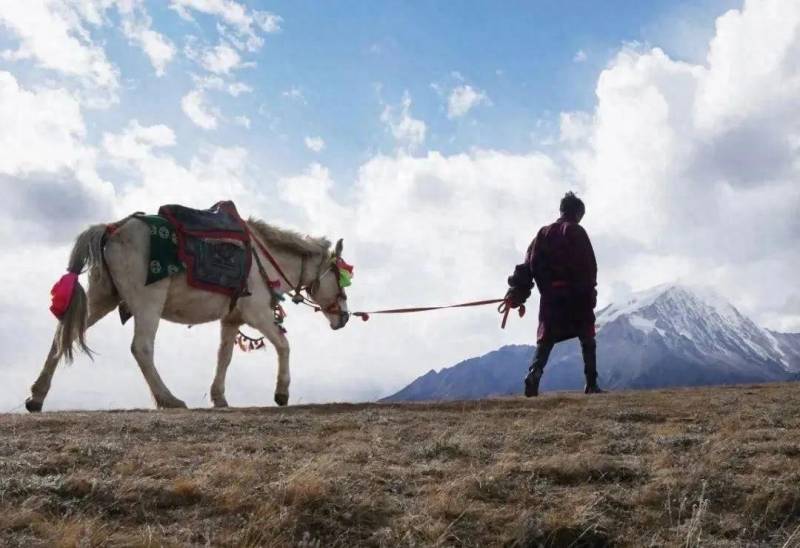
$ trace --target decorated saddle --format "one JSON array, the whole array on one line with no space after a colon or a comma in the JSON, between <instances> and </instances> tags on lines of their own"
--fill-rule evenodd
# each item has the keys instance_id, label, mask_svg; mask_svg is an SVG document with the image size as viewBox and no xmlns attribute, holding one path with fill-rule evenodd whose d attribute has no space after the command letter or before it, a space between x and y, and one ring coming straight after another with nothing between
<instances>
[{"instance_id":1,"label":"decorated saddle","mask_svg":"<svg viewBox=\"0 0 800 548\"><path fill-rule=\"evenodd\" d=\"M221 201L208 209L200 210L172 204L161 206L157 215L138 215L134 217L150 226L150 256L147 285L179 272L186 272L188 284L193 287L222 294L236 298L246 293L246 281L251 265L251 254L249 234L232 201Z\"/></svg>"}]
</instances>

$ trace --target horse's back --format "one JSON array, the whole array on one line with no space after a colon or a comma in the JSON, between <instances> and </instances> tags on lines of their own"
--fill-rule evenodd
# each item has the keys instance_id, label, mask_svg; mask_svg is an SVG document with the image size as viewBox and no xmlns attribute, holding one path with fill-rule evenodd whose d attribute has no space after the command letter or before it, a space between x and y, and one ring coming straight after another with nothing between
<instances>
[{"instance_id":1,"label":"horse's back","mask_svg":"<svg viewBox=\"0 0 800 548\"><path fill-rule=\"evenodd\" d=\"M219 294L194 288L188 285L185 271L174 274L147 285L150 257L150 229L146 223L131 219L109 235L104 251L106 263L121 298L135 316L139 313L146 313L156 310L160 311L160 316L166 320L184 324L198 324L218 320L228 313L230 298Z\"/></svg>"}]
</instances>

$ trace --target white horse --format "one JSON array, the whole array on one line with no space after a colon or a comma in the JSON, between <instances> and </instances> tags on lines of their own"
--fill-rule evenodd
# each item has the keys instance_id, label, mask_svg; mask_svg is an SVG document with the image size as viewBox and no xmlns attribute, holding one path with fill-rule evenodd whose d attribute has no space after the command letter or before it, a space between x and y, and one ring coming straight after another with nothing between
<instances>
[{"instance_id":1,"label":"white horse","mask_svg":"<svg viewBox=\"0 0 800 548\"><path fill-rule=\"evenodd\" d=\"M251 295L240 297L231 309L231 299L221 294L196 289L188 285L185 273L176 274L146 286L149 259L150 229L145 223L129 218L121 222L112 234L107 234L107 225L95 225L80 234L72 250L68 268L69 272L80 273L88 267L89 279L88 292L77 284L69 307L59 323L50 352L26 402L27 411L34 412L41 410L57 365L61 358L72 361L74 342L86 353L90 353L84 338L86 330L124 302L134 319L135 327L131 350L143 374L158 408L185 408L185 403L173 395L163 382L154 365L154 342L160 319L191 325L220 320L221 340L218 352L216 373L210 391L214 407L226 407L225 379L239 327L245 324L259 331L275 347L278 357L278 372L274 400L281 406L288 404L290 379L289 360L289 342L276 322L271 302L271 292L258 267L259 261L270 280L280 280L281 276L262 250L267 250L293 287L287 289L285 280L276 291L282 292L301 288L321 310L334 330L344 327L349 318L345 291L340 287L335 263L342 251L342 240L331 253L329 241L323 238L314 239L274 227L252 218L246 222L258 260L254 261L246 283Z\"/></svg>"}]
</instances>

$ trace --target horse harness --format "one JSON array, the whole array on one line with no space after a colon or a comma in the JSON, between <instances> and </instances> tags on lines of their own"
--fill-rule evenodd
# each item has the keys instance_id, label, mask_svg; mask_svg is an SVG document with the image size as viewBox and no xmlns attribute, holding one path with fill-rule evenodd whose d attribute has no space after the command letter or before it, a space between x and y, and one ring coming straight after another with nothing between
<instances>
[{"instance_id":1,"label":"horse harness","mask_svg":"<svg viewBox=\"0 0 800 548\"><path fill-rule=\"evenodd\" d=\"M288 292L295 304L303 304L313 308L316 313L320 311L331 314L342 314L340 301L348 299L339 281L339 268L336 260L329 260L328 268L323 271L327 259L323 257L317 269L317 274L311 284L303 286L303 280L305 275L307 255L302 255L301 260L301 265L299 278L297 284L293 284L265 245L257 238L251 234L251 239L265 256L280 277L292 289ZM283 299L283 295L277 291L281 284L281 279L275 280L270 279L254 246L250 247L259 272L271 295L271 306L281 321L285 315L280 303ZM327 306L323 306L315 301L312 296L324 278L334 272L337 276L338 292L333 302ZM302 295L305 290L306 295Z\"/></svg>"}]
</instances>

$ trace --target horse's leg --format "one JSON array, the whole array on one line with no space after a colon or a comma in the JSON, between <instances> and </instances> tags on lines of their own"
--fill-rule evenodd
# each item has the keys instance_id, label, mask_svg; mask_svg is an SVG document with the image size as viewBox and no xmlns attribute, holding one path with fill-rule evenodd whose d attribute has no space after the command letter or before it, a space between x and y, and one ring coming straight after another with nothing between
<instances>
[{"instance_id":1,"label":"horse's leg","mask_svg":"<svg viewBox=\"0 0 800 548\"><path fill-rule=\"evenodd\" d=\"M221 323L221 335L216 372L211 388L210 392L214 407L228 407L228 403L225 397L225 380L228 367L231 362L235 339L240 324L223 321Z\"/></svg>"},{"instance_id":2,"label":"horse's leg","mask_svg":"<svg viewBox=\"0 0 800 548\"><path fill-rule=\"evenodd\" d=\"M275 324L274 319L270 313L269 316L260 316L256 321L252 322L253 327L259 330L269 341L275 347L278 357L278 370L276 388L274 396L275 402L280 406L288 405L290 377L289 362L290 349L288 340L279 326Z\"/></svg>"},{"instance_id":3,"label":"horse's leg","mask_svg":"<svg viewBox=\"0 0 800 548\"><path fill-rule=\"evenodd\" d=\"M44 401L49 391L52 379L58 363L56 339L55 337L41 372L37 379L31 387L31 395L25 402L26 409L30 412L36 412L41 411ZM104 291L105 288L97 289L99 284L90 285L87 295L88 307L87 329L93 325L118 306L118 299L112 292Z\"/></svg>"},{"instance_id":4,"label":"horse's leg","mask_svg":"<svg viewBox=\"0 0 800 548\"><path fill-rule=\"evenodd\" d=\"M154 342L164 304L166 300L168 286L164 284L162 288L157 288L155 283L149 291L142 292L141 296L147 295L147 301L138 301L134 310L132 310L135 324L133 341L131 346L131 350L143 374L158 408L185 408L186 404L171 393L164 383L155 367L154 360Z\"/></svg>"}]
</instances>

